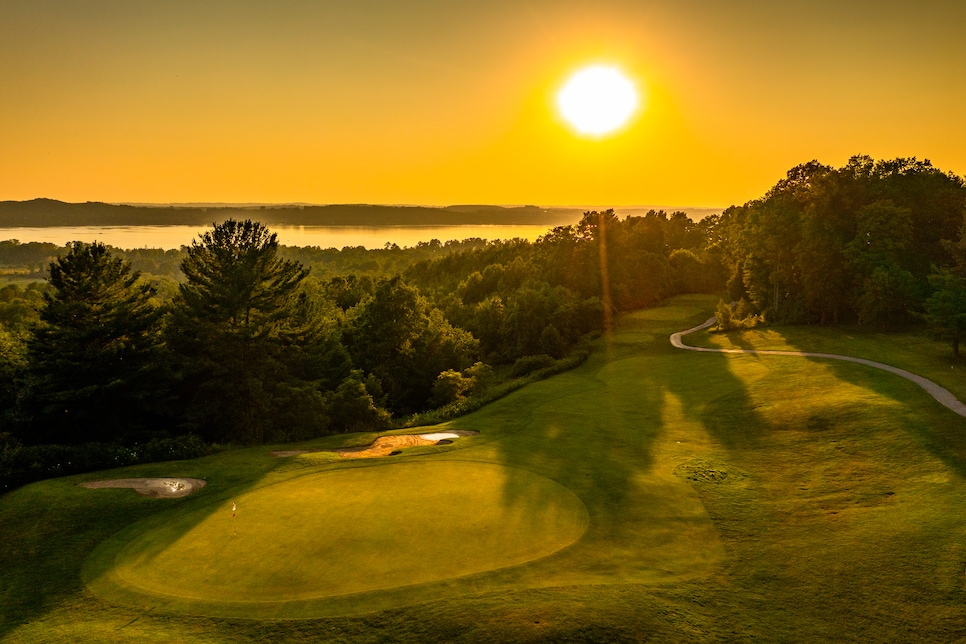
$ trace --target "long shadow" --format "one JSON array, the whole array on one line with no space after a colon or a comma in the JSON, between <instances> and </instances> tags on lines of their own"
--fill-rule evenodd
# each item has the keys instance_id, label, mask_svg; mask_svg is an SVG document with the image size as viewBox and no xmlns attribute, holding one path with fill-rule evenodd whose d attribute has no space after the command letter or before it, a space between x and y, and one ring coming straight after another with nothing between
<instances>
[{"instance_id":1,"label":"long shadow","mask_svg":"<svg viewBox=\"0 0 966 644\"><path fill-rule=\"evenodd\" d=\"M961 475L966 475L966 432L961 431L966 421L961 414L963 407L947 390L936 394L943 398L943 402L934 399L915 378L923 377L913 371L908 372L901 360L884 360L879 356L864 358L861 351L839 350L846 359L813 355L827 352L822 349L793 342L781 332L781 327L774 327L769 330L778 336L789 351L795 351L810 355L782 357L767 353L749 354L749 358L766 361L775 359L804 360L830 368L839 380L874 392L882 396L906 404L913 398L924 402L917 414L929 414L933 421L921 425L916 434L923 445ZM759 351L759 347L748 341L742 332L731 332L726 336L731 344L739 349L747 351ZM879 365L851 362L848 358L870 359ZM707 346L697 337L691 336L697 346ZM895 368L904 373L889 373L890 368ZM955 410L949 411L943 406L952 406ZM816 418L815 423L820 424L822 418Z\"/></svg>"},{"instance_id":2,"label":"long shadow","mask_svg":"<svg viewBox=\"0 0 966 644\"><path fill-rule=\"evenodd\" d=\"M464 444L456 443L446 457L491 460L507 466L503 500L507 507L538 515L554 499L534 494L527 477L514 475L520 469L559 481L585 502L591 519L584 541L588 546L580 557L564 561L585 566L574 574L612 575L615 581L635 578L627 570L642 553L633 551L637 533L654 528L641 522L640 502L660 497L641 490L641 476L661 467L674 412L723 448L724 458L739 464L752 462L777 431L760 412L749 381L737 375L734 360L800 360L804 358L741 357L681 351L670 346L667 335L703 321L710 313L692 305L677 316L646 310L620 319L610 344L602 340L598 350L582 367L525 388L452 424L483 432ZM176 464L157 464L125 470L124 475L191 476L208 479L210 484L195 495L181 499L145 499L128 490L89 490L73 487L73 479L30 485L0 499L0 639L21 625L78 600L85 591L81 573L89 551L113 534L147 517L190 513L198 522L226 508L230 499L264 483L267 477L297 477L289 461L267 457L267 447L238 453L233 467L223 460L225 455ZM925 403L938 409L911 426L946 464L966 475L963 425L930 399ZM815 359L843 381L900 401L919 394L915 384L856 365ZM776 590L787 610L794 610L787 597L791 583L776 577L762 581L762 593ZM727 610L737 622L743 612L755 610L754 601L737 597ZM754 574L773 574L772 568L746 560L741 564L752 571L742 583L755 581ZM768 509L753 507L763 525L779 531L781 518L767 516ZM351 466L342 462L328 466L312 466L306 474ZM452 590L486 590L488 585L469 586L453 583ZM540 573L546 577L556 559L551 557ZM713 493L710 502L709 512L715 514Z\"/></svg>"},{"instance_id":3,"label":"long shadow","mask_svg":"<svg viewBox=\"0 0 966 644\"><path fill-rule=\"evenodd\" d=\"M853 457L830 443L852 439L838 422L855 422L846 403L832 396L829 409L810 410L806 394L839 380L905 403L913 395L924 397L923 405L912 406L899 426L917 433L923 445L955 471L963 474L964 421L938 405L913 383L860 365L800 357L746 356L685 352L670 346L667 335L704 321L708 312L661 317L644 311L620 319L613 339L579 369L523 390L519 398L507 399L500 411L519 410L512 433L494 442L501 463L552 477L579 495L589 507L591 526L585 538L585 566L625 581L629 579L621 565L647 554L633 551L631 532L653 528L637 522L641 475L661 466L675 405L681 421L709 437L725 466L747 467L748 483L728 490L706 481L692 484L725 539L730 559L722 565L723 576L668 591L683 601L715 606L715 616L736 624L770 625L774 639L792 641L837 631L857 633L874 622L898 625L903 617L888 617L876 612L881 603L877 584L886 583L913 593L919 562L913 558L895 561L890 535L872 530L895 518L913 526L917 515L907 506L893 506L889 485L905 476L901 468L883 478L874 467L862 481L850 478L879 457L883 441L871 433L856 439L862 461L852 471ZM527 497L524 486L516 486L507 484L506 503L527 509L544 501ZM822 371L778 361L820 362ZM788 375L809 379L798 384L780 380ZM929 407L921 419L912 418L922 406ZM717 474L717 464L710 463L708 476ZM786 619L767 617L779 610ZM565 566L577 558L555 560ZM485 421L485 414L467 419Z\"/></svg>"},{"instance_id":4,"label":"long shadow","mask_svg":"<svg viewBox=\"0 0 966 644\"><path fill-rule=\"evenodd\" d=\"M658 458L658 449L666 449L669 413L683 413L688 422L695 423L727 448L738 451L763 440L768 430L756 413L743 382L730 371L726 356L715 354L692 355L669 346L668 335L707 319L707 310L687 305L675 316L663 310L643 311L620 318L610 342L602 338L598 349L582 367L536 384L467 419L484 432L490 413L516 408L518 415L512 435L496 442L499 460L511 473L506 486L505 504L536 512L545 499L528 497L526 488L514 484L512 472L518 468L552 478L577 494L588 507L591 522L584 540L599 550L592 567L602 575L613 569L617 579L635 565L633 550L643 532L668 528L646 524L642 503L668 503L662 492L646 486L660 486L667 463ZM679 409L668 409L669 401L677 401ZM678 509L670 506L667 511L671 517Z\"/></svg>"},{"instance_id":5,"label":"long shadow","mask_svg":"<svg viewBox=\"0 0 966 644\"><path fill-rule=\"evenodd\" d=\"M737 347L744 350L755 350L753 344L747 340L744 333L740 331L732 331L725 334L729 341L731 343Z\"/></svg>"},{"instance_id":6,"label":"long shadow","mask_svg":"<svg viewBox=\"0 0 966 644\"><path fill-rule=\"evenodd\" d=\"M811 354L838 353L848 358L842 359L812 355L781 357L766 353L758 353L754 358L766 361L779 359L808 361L830 369L838 379L908 406L911 401L917 401L915 409L906 414L909 418L903 423L907 430L915 435L919 443L961 476L966 476L966 418L962 416L963 402L958 400L948 391L937 392L942 402L934 398L917 379L926 377L916 372L916 367L904 365L899 353L894 361L880 355L865 357L861 348L855 350L848 347L832 351L790 340L788 335L782 334L781 327L773 327L769 330L779 337L788 350ZM758 351L758 347L749 342L741 332L727 334L728 342L743 350ZM878 365L857 363L847 357L870 360ZM698 337L691 337L695 345L706 346ZM816 426L824 421L819 415L814 419ZM889 373L892 368L904 373Z\"/></svg>"},{"instance_id":7,"label":"long shadow","mask_svg":"<svg viewBox=\"0 0 966 644\"><path fill-rule=\"evenodd\" d=\"M269 457L268 448L251 448L185 461L162 462L41 481L26 486L0 497L0 618L0 640L22 624L35 621L63 606L69 606L86 592L85 566L91 553L113 535L151 517L190 517L194 519L187 530L216 512L229 512L230 500L258 486L272 473L286 468L285 460ZM150 498L139 495L133 489L86 489L76 485L78 481L129 477L188 477L206 479L208 484L190 496L181 498ZM143 612L132 607L130 612Z\"/></svg>"},{"instance_id":8,"label":"long shadow","mask_svg":"<svg viewBox=\"0 0 966 644\"><path fill-rule=\"evenodd\" d=\"M906 414L907 418L903 422L904 427L915 435L919 443L951 469L966 478L966 418L945 407L917 384L901 376L874 367L838 360L809 356L802 358L831 369L838 379L861 388L867 389L888 399L907 405L912 401L916 401L915 409ZM786 335L782 335L783 341L796 350L804 352L815 352L815 348L791 342ZM894 361L883 360L877 357L872 360L901 369L905 367L900 360ZM862 359L861 353L849 353L842 352ZM928 378L928 374L915 374L916 375ZM780 334L780 329L774 329Z\"/></svg>"}]
</instances>

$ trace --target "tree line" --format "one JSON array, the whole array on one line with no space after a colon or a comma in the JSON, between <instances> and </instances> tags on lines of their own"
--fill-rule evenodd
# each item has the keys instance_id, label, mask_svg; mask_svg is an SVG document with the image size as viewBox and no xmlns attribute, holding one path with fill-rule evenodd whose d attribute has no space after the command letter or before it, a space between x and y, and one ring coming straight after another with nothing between
<instances>
[{"instance_id":1,"label":"tree line","mask_svg":"<svg viewBox=\"0 0 966 644\"><path fill-rule=\"evenodd\" d=\"M363 246L347 246L340 249L329 247L310 246L302 247L279 245L279 253L285 258L299 261L311 269L316 277L350 274L378 276L398 273L413 263L450 253L486 245L486 241L478 237L442 242L436 239L420 242L411 247L403 247L388 242L383 248L368 249ZM50 263L68 251L68 247L48 242L30 242L22 243L15 239L0 241L0 268L13 272L23 279L46 280ZM162 294L176 287L169 282L182 279L180 264L186 253L187 246L168 250L152 248L125 249L108 246L112 254L131 262L133 269L152 279Z\"/></svg>"},{"instance_id":2,"label":"tree line","mask_svg":"<svg viewBox=\"0 0 966 644\"><path fill-rule=\"evenodd\" d=\"M962 178L911 157L877 161L867 156L855 156L839 169L813 161L793 168L761 198L725 210L718 221L715 241L728 268L728 295L740 304L741 316L758 316L774 321L827 324L851 322L883 329L926 323L933 334L951 341L956 351L966 323L966 292L962 289L966 274L966 242L963 234L966 188Z\"/></svg>"},{"instance_id":3,"label":"tree line","mask_svg":"<svg viewBox=\"0 0 966 644\"><path fill-rule=\"evenodd\" d=\"M723 263L708 243L714 220L695 223L682 213L653 212L623 219L607 211L587 213L578 224L554 228L535 242L471 240L444 250L435 240L416 250L402 271L390 274L347 273L318 275L297 257L313 257L319 249L287 250L263 223L231 220L215 225L178 253L179 278L164 294L126 258L100 243L73 242L47 266L47 286L0 289L0 371L3 432L23 444L127 443L191 434L210 442L258 443L297 440L335 432L385 428L400 418L457 402L505 380L547 367L572 355L584 338L599 332L613 313L650 304L677 292L724 288ZM408 252L388 246L381 254Z\"/></svg>"}]
</instances>

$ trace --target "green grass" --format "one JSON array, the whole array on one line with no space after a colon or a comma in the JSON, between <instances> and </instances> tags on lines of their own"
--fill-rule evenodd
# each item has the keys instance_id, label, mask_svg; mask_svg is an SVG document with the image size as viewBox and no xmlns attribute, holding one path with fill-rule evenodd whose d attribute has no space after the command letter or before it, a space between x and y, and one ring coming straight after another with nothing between
<instances>
[{"instance_id":1,"label":"green grass","mask_svg":"<svg viewBox=\"0 0 966 644\"><path fill-rule=\"evenodd\" d=\"M388 460L347 462L322 453L274 460L266 447L220 453L206 458L40 482L0 498L0 639L13 642L542 641L957 641L966 639L966 421L939 405L913 383L860 365L789 357L700 354L672 349L666 336L707 319L717 300L695 296L623 317L612 340L601 338L589 360L576 369L531 385L442 427L480 430L449 445L412 448ZM122 476L195 476L210 481L198 494L181 499L147 499L126 490L76 488L76 481ZM874 334L860 335L866 356L937 378L949 365ZM731 337L736 346L778 348L775 332L789 348L835 352L836 331L819 330L828 346L805 346L811 338L781 329ZM309 447L368 443L371 434L314 440ZM230 501L238 502L237 536L230 535ZM691 337L690 342L727 342L723 336Z\"/></svg>"},{"instance_id":2,"label":"green grass","mask_svg":"<svg viewBox=\"0 0 966 644\"><path fill-rule=\"evenodd\" d=\"M879 332L856 326L782 326L756 329L732 333L701 333L688 336L686 342L693 345L726 348L749 348L779 350L795 350L844 354L868 359L900 367L928 378L948 389L962 400L966 400L966 356L955 357L948 343L932 340L917 332Z\"/></svg>"},{"instance_id":3,"label":"green grass","mask_svg":"<svg viewBox=\"0 0 966 644\"><path fill-rule=\"evenodd\" d=\"M255 607L274 613L282 611L288 616L312 616L333 611L328 598L433 582L518 565L552 554L579 538L587 526L586 510L577 497L559 484L525 471L512 472L498 464L432 460L396 462L385 466L347 469L307 475L244 493L232 499L238 509L233 518L229 503L201 507L191 512L166 512L139 523L120 538L109 541L89 565L88 580L98 594L134 604L162 595L164 609L193 613L250 616ZM526 503L506 504L502 496L509 478L514 478ZM541 499L538 507L529 500Z\"/></svg>"}]
</instances>

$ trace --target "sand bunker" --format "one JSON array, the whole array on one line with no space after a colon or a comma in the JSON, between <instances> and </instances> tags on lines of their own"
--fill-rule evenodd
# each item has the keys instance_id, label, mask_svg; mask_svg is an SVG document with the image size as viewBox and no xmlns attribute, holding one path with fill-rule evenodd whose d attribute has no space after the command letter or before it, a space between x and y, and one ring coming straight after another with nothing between
<instances>
[{"instance_id":1,"label":"sand bunker","mask_svg":"<svg viewBox=\"0 0 966 644\"><path fill-rule=\"evenodd\" d=\"M346 448L334 451L342 458L370 458L383 457L398 454L398 449L414 446L440 444L450 444L452 440L464 436L476 435L478 432L466 430L456 430L451 432L442 432L414 435L383 436L378 438L369 446Z\"/></svg>"},{"instance_id":2,"label":"sand bunker","mask_svg":"<svg viewBox=\"0 0 966 644\"><path fill-rule=\"evenodd\" d=\"M451 444L454 440L464 436L471 436L479 433L471 430L453 430L453 431L411 435L382 436L377 439L371 445L330 450L286 450L272 451L271 455L277 457L284 457L320 451L330 451L336 453L343 458L371 458L388 456L399 453L399 449L407 447L439 444L444 445Z\"/></svg>"},{"instance_id":3,"label":"sand bunker","mask_svg":"<svg viewBox=\"0 0 966 644\"><path fill-rule=\"evenodd\" d=\"M421 438L432 441L438 441L448 439L454 439L459 438L459 434L451 432L441 432L439 433L423 434L419 435Z\"/></svg>"},{"instance_id":4,"label":"sand bunker","mask_svg":"<svg viewBox=\"0 0 966 644\"><path fill-rule=\"evenodd\" d=\"M128 478L124 479L105 480L77 484L86 488L130 488L145 496L159 498L176 498L186 496L206 485L206 481L201 479L187 478Z\"/></svg>"},{"instance_id":5,"label":"sand bunker","mask_svg":"<svg viewBox=\"0 0 966 644\"><path fill-rule=\"evenodd\" d=\"M385 436L377 438L370 446L339 449L334 451L342 458L368 458L388 456L394 451L400 448L425 445L433 445L436 441L423 438L419 435L403 435L399 436Z\"/></svg>"}]
</instances>

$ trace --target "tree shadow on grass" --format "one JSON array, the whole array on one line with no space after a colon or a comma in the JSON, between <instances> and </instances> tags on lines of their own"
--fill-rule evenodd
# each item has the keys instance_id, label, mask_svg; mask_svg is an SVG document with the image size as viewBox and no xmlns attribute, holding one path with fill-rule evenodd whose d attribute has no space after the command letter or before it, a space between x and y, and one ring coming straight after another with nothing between
<instances>
[{"instance_id":1,"label":"tree shadow on grass","mask_svg":"<svg viewBox=\"0 0 966 644\"><path fill-rule=\"evenodd\" d=\"M736 347L745 350L753 350L754 346L746 338L744 332L740 331L729 331L724 334L728 341Z\"/></svg>"},{"instance_id":2,"label":"tree shadow on grass","mask_svg":"<svg viewBox=\"0 0 966 644\"><path fill-rule=\"evenodd\" d=\"M924 575L948 584L946 568L955 557L946 551L954 540L930 510L915 507L944 500L952 493L912 481L907 499L901 487L909 476L931 476L937 469L924 454L932 453L953 471L963 474L963 420L943 408L912 383L862 365L804 357L732 355L680 351L668 345L666 335L704 320L701 313L659 323L642 315L622 318L609 352L601 349L582 368L530 390L526 419L513 436L498 442L502 462L554 477L582 497L591 512L591 528L570 556L551 558L551 565L590 577L589 570L600 571L601 583L647 580L645 568L654 565L639 536L662 526L653 513L643 522L641 485L655 485L663 462L680 458L683 467L699 468L691 482L728 545L730 557L719 570L724 574L690 586L682 580L680 597L715 603L715 592L726 593L730 601L715 612L716 619L742 626L747 634L791 640L840 633L847 639L860 633L905 628L902 612L959 610L957 601L922 589ZM713 445L705 465L686 461L666 448L678 422L694 437L706 437ZM746 482L729 489L714 477L732 467L745 468ZM508 488L507 502L527 506L525 491ZM909 546L927 537L929 551L921 556ZM578 393L568 395L564 377L583 384ZM902 432L912 434L929 452L908 453L917 447ZM885 616L882 601L894 602L902 610ZM664 535L668 542L680 538L681 530ZM929 629L922 618L915 628Z\"/></svg>"},{"instance_id":3,"label":"tree shadow on grass","mask_svg":"<svg viewBox=\"0 0 966 644\"><path fill-rule=\"evenodd\" d=\"M961 476L966 477L966 419L945 407L917 384L896 374L875 367L835 359L807 356L799 358L829 369L837 379L901 404L904 409L901 413L903 426L914 436L917 442ZM782 343L797 351L838 353L861 358L865 357L861 343L858 350L850 349L849 344L837 350L830 350L826 347L807 346L794 342L779 327L771 330L781 338ZM900 355L891 360L881 354L867 357L868 359L915 373L918 369L914 366L905 364ZM878 333L875 338L884 343L891 339ZM760 356L765 360L776 356ZM822 418L816 418L816 423L822 423ZM916 374L928 378L930 374Z\"/></svg>"},{"instance_id":4,"label":"tree shadow on grass","mask_svg":"<svg viewBox=\"0 0 966 644\"><path fill-rule=\"evenodd\" d=\"M709 520L698 498L684 480L674 474L675 464L687 458L688 444L675 450L675 432L698 431L734 450L761 439L766 430L751 405L743 382L730 371L725 355L688 353L671 347L667 336L707 318L707 309L685 303L675 315L668 315L668 308L622 316L611 340L601 339L599 348L582 367L531 386L464 421L485 432L489 414L512 407L519 411L512 434L496 442L499 461L509 467L538 473L561 483L585 501L591 522L582 541L567 556L553 560L547 566L576 567L570 571L605 584L659 577L697 574L720 554ZM511 474L506 486L505 504L536 512L545 499L531 498L523 487L514 485ZM708 420L704 410L722 396L721 409L734 417ZM707 552L702 552L702 540L693 541L698 533L707 536ZM676 422L690 425L688 430L675 427ZM730 430L740 425L740 434Z\"/></svg>"},{"instance_id":5,"label":"tree shadow on grass","mask_svg":"<svg viewBox=\"0 0 966 644\"><path fill-rule=\"evenodd\" d=\"M209 506L212 512L230 512L230 499L245 493L273 471L284 465L281 460L268 457L266 448L254 448L187 461L163 462L41 481L28 485L0 497L0 630L0 639L21 625L38 620L61 607L77 603L87 592L83 572L88 556L102 543L118 532L150 517L190 514L194 509ZM190 496L181 498L147 498L130 489L88 489L77 486L77 482L98 478L167 477L171 476L207 479L208 484ZM200 522L209 514L195 512ZM128 612L142 612L132 607Z\"/></svg>"},{"instance_id":6,"label":"tree shadow on grass","mask_svg":"<svg viewBox=\"0 0 966 644\"><path fill-rule=\"evenodd\" d=\"M916 441L960 476L966 478L966 419L943 406L918 385L897 375L867 366L834 360L810 358L810 360L824 365L831 369L840 380L871 391L885 398L901 403L903 408L897 420L902 422L903 427L912 434Z\"/></svg>"},{"instance_id":7,"label":"tree shadow on grass","mask_svg":"<svg viewBox=\"0 0 966 644\"><path fill-rule=\"evenodd\" d=\"M772 355L758 355L741 358L749 360L761 360L763 365L774 365L783 360L803 360L830 369L839 380L903 404L907 409L909 431L913 433L919 442L956 472L966 477L966 420L945 408L916 384L897 375L870 366L816 356L784 357ZM784 327L771 327L767 329L769 337L764 347L750 339L747 333L739 332L728 333L725 337L733 347L745 350L772 349L782 347L792 351L819 353L835 353L869 359L917 373L923 363L907 364L900 351L896 353L895 359L890 359L888 351L883 351L894 338L874 333L875 345L870 345L866 336L866 342L839 342L819 335L815 346L792 341L799 334L782 332ZM823 413L818 413L808 421L815 427L834 422ZM699 346L710 346L700 333L690 337L690 343ZM955 366L950 360L935 360L936 367ZM853 327L843 327L842 334L858 332ZM851 341L853 336L843 336Z\"/></svg>"},{"instance_id":8,"label":"tree shadow on grass","mask_svg":"<svg viewBox=\"0 0 966 644\"><path fill-rule=\"evenodd\" d=\"M747 462L761 485L737 528L759 527L753 535L753 558L773 563L761 571L773 577L761 579L760 589L803 625L797 637L807 639L805 622L826 629L838 624L844 639L862 629L898 632L906 628L919 632L922 640L944 641L945 637L923 635L943 620L922 617L927 611L961 617L959 602L951 595L943 595L942 587L962 588L962 564L956 526L966 444L966 420L945 408L914 383L871 366L818 357L765 355L734 355L727 359L746 373L759 368L764 375L750 390L752 411L769 430L769 445ZM707 426L742 424L746 405L732 405L722 397L706 407ZM780 339L793 350L833 352L829 347L797 346L784 337ZM802 591L798 603L789 603L788 590L798 584ZM814 600L821 604L808 616L802 607ZM776 553L790 565L774 566ZM885 615L883 605L892 605L897 612ZM795 566L796 559L809 561L808 567ZM698 337L691 342L696 345L706 344ZM785 580L786 569L795 576Z\"/></svg>"}]
</instances>

